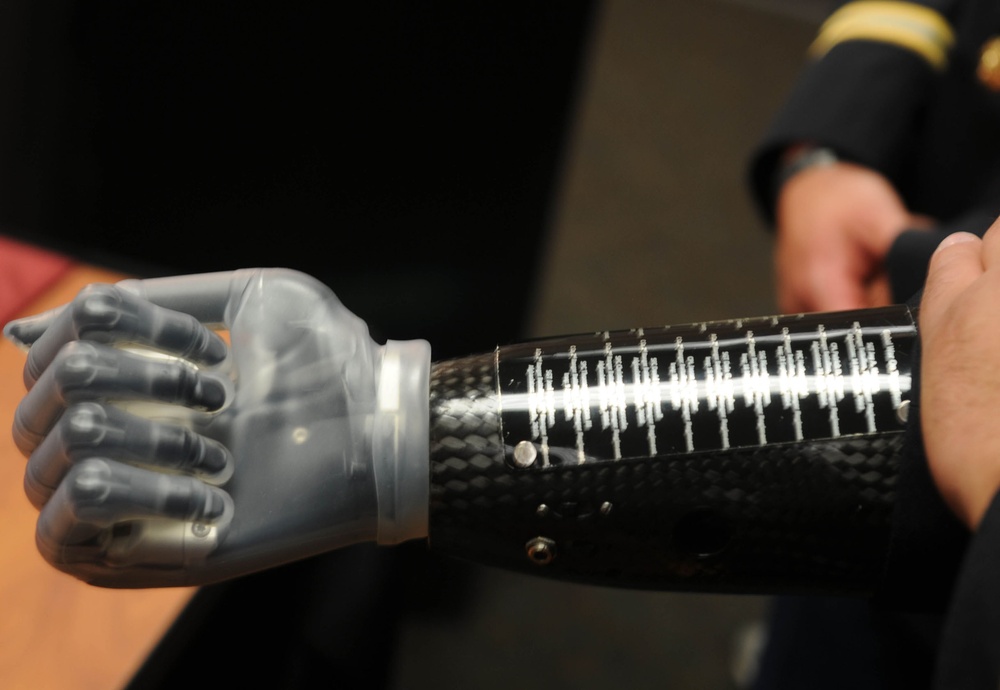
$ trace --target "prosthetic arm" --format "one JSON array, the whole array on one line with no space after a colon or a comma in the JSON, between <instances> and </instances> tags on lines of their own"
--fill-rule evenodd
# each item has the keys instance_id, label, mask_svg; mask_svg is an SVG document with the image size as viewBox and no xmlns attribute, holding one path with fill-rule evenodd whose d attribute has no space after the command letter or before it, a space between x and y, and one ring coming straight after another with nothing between
<instances>
[{"instance_id":1,"label":"prosthetic arm","mask_svg":"<svg viewBox=\"0 0 1000 690\"><path fill-rule=\"evenodd\" d=\"M96 585L115 587L175 586L216 582L359 542L429 541L430 548L490 565L593 584L690 591L871 593L883 574L913 379L912 354L917 334L914 311L905 306L853 312L748 319L573 336L502 346L491 352L433 363L425 341L377 343L328 288L308 276L282 268L91 285L63 309L7 324L6 336L27 348L25 396L15 415L13 434L26 457L25 491L39 511L38 548L52 565Z\"/></svg>"}]
</instances>

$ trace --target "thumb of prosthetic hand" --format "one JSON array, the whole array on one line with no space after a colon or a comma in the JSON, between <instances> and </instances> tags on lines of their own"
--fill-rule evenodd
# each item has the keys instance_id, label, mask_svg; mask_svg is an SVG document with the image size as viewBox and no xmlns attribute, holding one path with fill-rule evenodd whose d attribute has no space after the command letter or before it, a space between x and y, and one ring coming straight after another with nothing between
<instances>
[{"instance_id":1,"label":"thumb of prosthetic hand","mask_svg":"<svg viewBox=\"0 0 1000 690\"><path fill-rule=\"evenodd\" d=\"M4 335L28 350L23 379L28 391L15 413L13 437L28 460L24 489L40 512L37 528L38 548L52 565L92 584L114 587L178 586L216 582L359 542L393 544L428 535L428 383L431 347L424 341L374 342L365 323L344 307L327 287L307 275L284 269L248 269L239 271L88 286L64 308L7 324Z\"/></svg>"}]
</instances>

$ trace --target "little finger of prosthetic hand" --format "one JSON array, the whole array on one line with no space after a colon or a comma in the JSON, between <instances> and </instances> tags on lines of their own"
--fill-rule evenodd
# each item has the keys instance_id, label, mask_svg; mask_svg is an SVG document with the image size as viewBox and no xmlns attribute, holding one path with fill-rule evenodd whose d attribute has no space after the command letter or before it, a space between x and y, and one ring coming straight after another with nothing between
<instances>
[{"instance_id":1,"label":"little finger of prosthetic hand","mask_svg":"<svg viewBox=\"0 0 1000 690\"><path fill-rule=\"evenodd\" d=\"M344 307L328 288L307 275L284 269L248 270L87 286L63 308L8 324L5 335L28 349L23 378L28 391L16 411L12 433L27 462L24 490L38 510L37 545L50 564L96 585L115 587L177 586L215 582L364 541L393 544L427 535L429 344L423 341L374 342L365 323Z\"/></svg>"}]
</instances>

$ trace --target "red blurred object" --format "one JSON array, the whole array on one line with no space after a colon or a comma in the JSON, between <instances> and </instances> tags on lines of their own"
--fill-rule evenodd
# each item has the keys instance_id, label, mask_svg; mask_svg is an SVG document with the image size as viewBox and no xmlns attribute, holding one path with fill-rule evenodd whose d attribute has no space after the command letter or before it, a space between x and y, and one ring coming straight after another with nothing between
<instances>
[{"instance_id":1,"label":"red blurred object","mask_svg":"<svg viewBox=\"0 0 1000 690\"><path fill-rule=\"evenodd\" d=\"M0 236L0 325L15 317L31 302L42 294L74 265L73 259L23 242Z\"/></svg>"}]
</instances>

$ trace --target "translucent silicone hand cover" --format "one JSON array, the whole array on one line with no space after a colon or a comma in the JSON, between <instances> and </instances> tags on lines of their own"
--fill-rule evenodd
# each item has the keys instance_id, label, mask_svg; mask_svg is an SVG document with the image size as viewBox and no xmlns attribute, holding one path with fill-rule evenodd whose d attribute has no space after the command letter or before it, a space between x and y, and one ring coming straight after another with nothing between
<instances>
[{"instance_id":1,"label":"translucent silicone hand cover","mask_svg":"<svg viewBox=\"0 0 1000 690\"><path fill-rule=\"evenodd\" d=\"M425 341L374 342L365 323L347 309L327 287L307 275L284 269L248 269L239 271L88 286L64 308L7 324L5 335L28 350L24 378L28 392L16 411L13 433L19 448L28 458L24 489L39 511L36 543L53 566L96 585L115 587L153 587L211 583L363 541L391 544L426 536L428 496L428 378L431 348Z\"/></svg>"}]
</instances>

